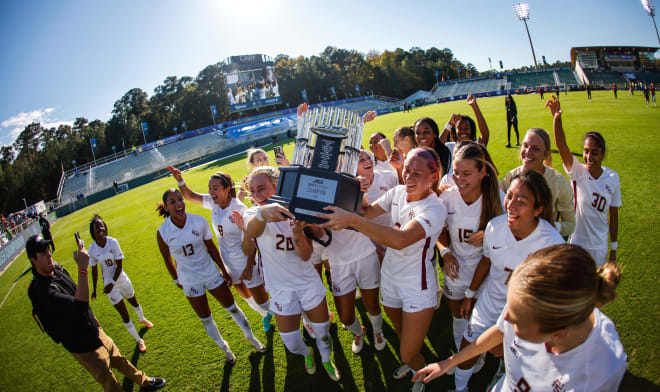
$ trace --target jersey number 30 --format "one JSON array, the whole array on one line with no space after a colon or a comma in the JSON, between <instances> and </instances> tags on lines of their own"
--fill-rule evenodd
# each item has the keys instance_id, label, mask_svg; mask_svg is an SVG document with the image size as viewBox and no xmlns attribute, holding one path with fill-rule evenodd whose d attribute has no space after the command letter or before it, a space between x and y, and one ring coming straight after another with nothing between
<instances>
[{"instance_id":1,"label":"jersey number 30","mask_svg":"<svg viewBox=\"0 0 660 392\"><path fill-rule=\"evenodd\" d=\"M596 208L599 212L603 212L605 208L606 204L606 199L602 196L597 193L594 192L592 195L593 199L592 207Z\"/></svg>"}]
</instances>

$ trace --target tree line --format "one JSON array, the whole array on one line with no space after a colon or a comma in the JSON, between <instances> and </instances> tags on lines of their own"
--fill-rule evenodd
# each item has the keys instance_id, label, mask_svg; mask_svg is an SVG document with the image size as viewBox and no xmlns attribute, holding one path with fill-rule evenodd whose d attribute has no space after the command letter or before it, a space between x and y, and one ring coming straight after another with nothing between
<instances>
[{"instance_id":1,"label":"tree line","mask_svg":"<svg viewBox=\"0 0 660 392\"><path fill-rule=\"evenodd\" d=\"M56 128L46 128L37 122L26 126L13 143L0 149L0 213L4 214L24 208L23 197L30 204L42 200L48 201L55 198L62 170L73 168L72 160L79 165L93 160L90 139L96 139L96 158L107 155L145 143L141 123L146 122L148 126L147 142L209 125L214 122L210 107L217 107L217 123L295 106L302 102L301 90L306 90L309 103L373 94L403 98L421 89L428 90L441 78L446 80L479 75L477 69L470 63L464 64L455 58L450 49L438 49L434 47L424 50L418 47L380 52L372 51L365 53L328 46L322 53L308 57L276 56L274 70L279 85L282 104L265 108L253 109L244 113L230 113L222 73L223 62L207 66L196 77L184 76L169 76L156 88L151 96L139 87L131 89L115 102L111 117L107 122L79 117L70 125L61 125Z\"/></svg>"}]
</instances>

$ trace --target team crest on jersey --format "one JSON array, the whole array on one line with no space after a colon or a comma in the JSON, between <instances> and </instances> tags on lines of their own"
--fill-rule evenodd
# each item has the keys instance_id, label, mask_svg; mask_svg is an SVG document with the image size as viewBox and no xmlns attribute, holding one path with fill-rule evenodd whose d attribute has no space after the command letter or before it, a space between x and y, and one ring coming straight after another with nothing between
<instances>
[{"instance_id":1,"label":"team crest on jersey","mask_svg":"<svg viewBox=\"0 0 660 392\"><path fill-rule=\"evenodd\" d=\"M411 219L415 217L416 216L414 210L411 210L408 214L409 218Z\"/></svg>"},{"instance_id":2,"label":"team crest on jersey","mask_svg":"<svg viewBox=\"0 0 660 392\"><path fill-rule=\"evenodd\" d=\"M198 294L198 290L197 290L194 288L190 288L190 292L193 294Z\"/></svg>"},{"instance_id":3,"label":"team crest on jersey","mask_svg":"<svg viewBox=\"0 0 660 392\"><path fill-rule=\"evenodd\" d=\"M382 191L388 191L389 189L389 188L384 186L380 186L379 189Z\"/></svg>"},{"instance_id":4,"label":"team crest on jersey","mask_svg":"<svg viewBox=\"0 0 660 392\"><path fill-rule=\"evenodd\" d=\"M560 376L560 377L554 380L552 384L552 392L564 392L565 390L565 381L563 380L564 376Z\"/></svg>"},{"instance_id":5,"label":"team crest on jersey","mask_svg":"<svg viewBox=\"0 0 660 392\"><path fill-rule=\"evenodd\" d=\"M192 231L191 229L192 234L198 237L202 236L201 235L199 232L193 229Z\"/></svg>"},{"instance_id":6,"label":"team crest on jersey","mask_svg":"<svg viewBox=\"0 0 660 392\"><path fill-rule=\"evenodd\" d=\"M611 194L613 193L613 189L611 185L609 184L605 184L605 188L607 192Z\"/></svg>"}]
</instances>

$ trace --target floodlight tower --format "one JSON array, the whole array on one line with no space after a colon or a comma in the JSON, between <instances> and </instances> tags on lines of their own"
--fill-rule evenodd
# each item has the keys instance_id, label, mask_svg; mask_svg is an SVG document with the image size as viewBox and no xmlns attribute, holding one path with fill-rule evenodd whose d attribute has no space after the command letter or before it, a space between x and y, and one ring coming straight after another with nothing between
<instances>
[{"instance_id":1,"label":"floodlight tower","mask_svg":"<svg viewBox=\"0 0 660 392\"><path fill-rule=\"evenodd\" d=\"M532 52L534 63L534 68L537 68L537 63L533 46L531 38L526 21L530 18L529 5L526 3L519 3L515 5L514 4L513 8L517 18L522 21L523 21L525 26L529 41Z\"/></svg>"},{"instance_id":2,"label":"floodlight tower","mask_svg":"<svg viewBox=\"0 0 660 392\"><path fill-rule=\"evenodd\" d=\"M658 33L658 29L654 19L655 13L655 6L653 0L641 0L643 7L651 18L653 22L656 32L656 36L657 34L659 45L660 43L660 36Z\"/></svg>"}]
</instances>

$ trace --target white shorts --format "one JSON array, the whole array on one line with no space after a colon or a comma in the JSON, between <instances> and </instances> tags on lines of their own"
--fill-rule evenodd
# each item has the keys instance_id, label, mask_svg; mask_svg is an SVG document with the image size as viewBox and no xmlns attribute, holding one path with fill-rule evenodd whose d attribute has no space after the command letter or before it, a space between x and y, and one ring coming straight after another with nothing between
<instances>
[{"instance_id":1,"label":"white shorts","mask_svg":"<svg viewBox=\"0 0 660 392\"><path fill-rule=\"evenodd\" d=\"M293 291L285 290L272 290L269 292L270 298L270 311L278 315L287 316L301 314L303 310L309 310L313 309L321 303L325 298L327 290L319 278L315 285L302 289Z\"/></svg>"},{"instance_id":2,"label":"white shorts","mask_svg":"<svg viewBox=\"0 0 660 392\"><path fill-rule=\"evenodd\" d=\"M377 253L375 251L362 259L348 264L338 265L331 265L331 269L332 285L331 289L334 296L342 296L354 290L359 286L362 289L372 289L380 287L380 264Z\"/></svg>"},{"instance_id":3,"label":"white shorts","mask_svg":"<svg viewBox=\"0 0 660 392\"><path fill-rule=\"evenodd\" d=\"M604 265L607 261L608 249L607 243L605 243L605 246L593 248L590 248L583 245L578 241L577 242L572 236L569 240L569 243L575 245L580 246L588 252L592 257L596 263L597 267Z\"/></svg>"},{"instance_id":4,"label":"white shorts","mask_svg":"<svg viewBox=\"0 0 660 392\"><path fill-rule=\"evenodd\" d=\"M453 280L446 276L444 278L444 288L443 295L451 300L461 300L465 298L465 292L470 286L471 282L466 282L457 280ZM476 292L475 298L478 298L482 288L486 286L483 283Z\"/></svg>"},{"instance_id":5,"label":"white shorts","mask_svg":"<svg viewBox=\"0 0 660 392\"><path fill-rule=\"evenodd\" d=\"M478 301L477 301L463 336L467 341L471 343L473 342L490 327L496 324L498 318L491 319L488 313L499 315L503 309L496 310L496 312L492 312L484 311L480 305L480 302L483 306L484 301Z\"/></svg>"},{"instance_id":6,"label":"white shorts","mask_svg":"<svg viewBox=\"0 0 660 392\"><path fill-rule=\"evenodd\" d=\"M128 299L134 297L135 293L131 282L127 275L122 274L119 279L115 282L112 290L107 295L112 305L116 305L124 298Z\"/></svg>"},{"instance_id":7,"label":"white shorts","mask_svg":"<svg viewBox=\"0 0 660 392\"><path fill-rule=\"evenodd\" d=\"M229 274L232 278L232 282L234 285L242 283L248 288L256 287L264 284L263 277L259 268L259 264L257 263L254 264L252 270L252 278L249 280L243 280L239 279L241 274L242 274L246 264L240 265L225 262L225 266Z\"/></svg>"},{"instance_id":8,"label":"white shorts","mask_svg":"<svg viewBox=\"0 0 660 392\"><path fill-rule=\"evenodd\" d=\"M218 269L214 269L215 273L204 282L198 284L190 285L182 285L186 297L198 297L202 296L206 294L206 290L212 290L218 287L224 283L224 279Z\"/></svg>"},{"instance_id":9,"label":"white shorts","mask_svg":"<svg viewBox=\"0 0 660 392\"><path fill-rule=\"evenodd\" d=\"M437 278L432 279L428 279L428 286L426 290L417 289L409 287L399 287L389 282L386 275L382 275L381 280L381 301L382 305L392 308L401 308L404 312L413 313L429 308L434 308L437 303Z\"/></svg>"}]
</instances>

